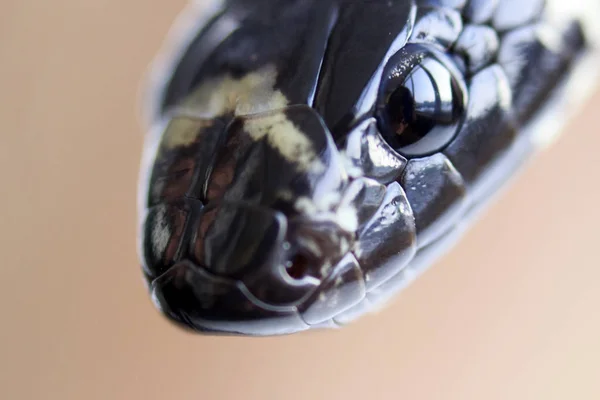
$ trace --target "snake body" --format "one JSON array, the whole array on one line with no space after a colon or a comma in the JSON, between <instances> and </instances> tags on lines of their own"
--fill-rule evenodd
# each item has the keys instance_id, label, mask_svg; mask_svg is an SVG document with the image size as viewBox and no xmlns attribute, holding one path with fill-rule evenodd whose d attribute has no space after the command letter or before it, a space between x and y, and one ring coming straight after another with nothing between
<instances>
[{"instance_id":1,"label":"snake body","mask_svg":"<svg viewBox=\"0 0 600 400\"><path fill-rule=\"evenodd\" d=\"M210 12L192 5L179 23L152 71L147 111L149 125L140 184L140 252L143 271L156 306L170 319L197 332L264 336L342 326L385 304L458 241L467 226L537 150L550 143L594 82L598 34L589 22L600 17L595 2L568 5L544 0L230 0L215 2Z\"/></svg>"}]
</instances>

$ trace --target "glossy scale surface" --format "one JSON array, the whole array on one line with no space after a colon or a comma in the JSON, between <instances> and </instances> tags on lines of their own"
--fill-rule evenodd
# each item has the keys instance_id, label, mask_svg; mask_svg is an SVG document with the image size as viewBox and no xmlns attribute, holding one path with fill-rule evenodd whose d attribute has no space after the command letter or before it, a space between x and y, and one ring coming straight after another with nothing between
<instances>
[{"instance_id":1,"label":"glossy scale surface","mask_svg":"<svg viewBox=\"0 0 600 400\"><path fill-rule=\"evenodd\" d=\"M541 133L530 133L534 120L548 113L542 109L583 56L594 49L582 20L568 16L557 22L543 1L468 1L233 0L222 2L206 24L190 28L165 67L158 67L151 96L150 124L141 189L141 257L155 304L174 321L200 332L258 335L286 334L314 328L344 325L388 300L443 253L475 213L537 147Z\"/></svg>"}]
</instances>

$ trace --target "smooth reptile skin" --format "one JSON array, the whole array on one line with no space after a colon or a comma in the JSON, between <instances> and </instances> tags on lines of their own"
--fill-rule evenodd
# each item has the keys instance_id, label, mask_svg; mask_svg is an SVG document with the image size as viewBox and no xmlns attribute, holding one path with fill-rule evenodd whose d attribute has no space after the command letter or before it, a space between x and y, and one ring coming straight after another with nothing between
<instances>
[{"instance_id":1,"label":"smooth reptile skin","mask_svg":"<svg viewBox=\"0 0 600 400\"><path fill-rule=\"evenodd\" d=\"M586 87L594 83L591 72L576 70L596 47L583 15L541 0L449 0L427 1L385 0L232 0L216 3L211 15L188 11L151 76L148 115L151 132L147 135L140 191L141 228L140 249L143 269L156 306L171 319L198 332L255 335L287 334L318 327L339 327L386 303L446 250L489 199L566 120L571 103L557 101L575 96L567 78L586 73ZM576 11L597 12L597 7L581 8Z\"/></svg>"}]
</instances>

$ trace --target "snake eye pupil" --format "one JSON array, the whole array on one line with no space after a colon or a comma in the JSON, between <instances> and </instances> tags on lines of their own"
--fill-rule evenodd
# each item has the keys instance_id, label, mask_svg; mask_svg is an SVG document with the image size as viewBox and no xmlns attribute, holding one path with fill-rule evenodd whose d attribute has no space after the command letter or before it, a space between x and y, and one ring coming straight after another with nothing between
<instances>
[{"instance_id":1,"label":"snake eye pupil","mask_svg":"<svg viewBox=\"0 0 600 400\"><path fill-rule=\"evenodd\" d=\"M393 133L398 136L397 141L402 142L406 145L414 143L418 141L423 135L421 133L431 130L434 124L419 117L417 113L416 106L413 93L407 88L403 86L400 87L390 96L386 110L389 126Z\"/></svg>"},{"instance_id":2,"label":"snake eye pupil","mask_svg":"<svg viewBox=\"0 0 600 400\"><path fill-rule=\"evenodd\" d=\"M396 151L407 157L417 157L429 155L441 150L454 138L463 120L466 104L466 90L459 73L452 65L452 60L435 50L422 45L408 45L389 61L380 94L377 113L381 134Z\"/></svg>"}]
</instances>

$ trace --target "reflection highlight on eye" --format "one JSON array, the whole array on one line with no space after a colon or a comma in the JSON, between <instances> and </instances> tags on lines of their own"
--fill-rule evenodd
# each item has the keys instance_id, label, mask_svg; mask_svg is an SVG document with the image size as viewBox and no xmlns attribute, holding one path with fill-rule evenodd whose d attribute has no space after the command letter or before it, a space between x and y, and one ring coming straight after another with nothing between
<instances>
[{"instance_id":1,"label":"reflection highlight on eye","mask_svg":"<svg viewBox=\"0 0 600 400\"><path fill-rule=\"evenodd\" d=\"M396 54L387 65L380 91L377 108L378 125L383 138L399 153L410 158L425 156L438 152L451 142L459 130L464 118L467 99L466 86L461 75L453 65L453 61L447 56L430 46L417 44L409 44Z\"/></svg>"}]
</instances>

